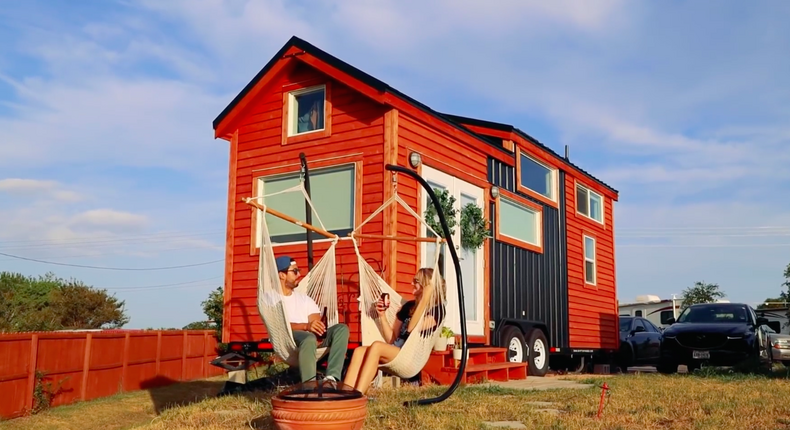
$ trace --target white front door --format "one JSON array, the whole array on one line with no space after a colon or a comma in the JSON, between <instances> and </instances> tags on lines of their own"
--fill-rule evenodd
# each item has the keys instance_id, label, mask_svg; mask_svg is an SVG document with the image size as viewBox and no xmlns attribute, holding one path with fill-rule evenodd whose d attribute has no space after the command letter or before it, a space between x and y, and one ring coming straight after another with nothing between
<instances>
[{"instance_id":1,"label":"white front door","mask_svg":"<svg viewBox=\"0 0 790 430\"><path fill-rule=\"evenodd\" d=\"M483 336L484 332L484 255L482 247L474 250L464 249L461 245L461 233L460 218L461 210L467 203L474 203L482 208L484 204L483 189L428 166L422 165L422 175L430 187L441 190L448 190L449 194L454 197L456 214L454 233L452 239L458 255L461 270L467 331L468 335ZM460 321L457 280L454 264L451 255L444 245L441 251L440 271L446 281L448 310L446 325L456 334L460 334ZM421 267L433 267L434 261L435 243L423 243L421 252L422 258ZM420 188L422 194L420 214L424 214L428 204L432 204L426 191ZM421 235L430 237L434 236L421 225Z\"/></svg>"}]
</instances>

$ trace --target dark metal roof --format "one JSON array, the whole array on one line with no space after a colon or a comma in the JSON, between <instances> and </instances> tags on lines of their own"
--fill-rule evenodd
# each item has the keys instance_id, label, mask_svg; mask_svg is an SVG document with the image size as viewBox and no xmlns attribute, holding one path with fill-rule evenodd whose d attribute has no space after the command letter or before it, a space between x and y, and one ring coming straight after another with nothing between
<instances>
[{"instance_id":1,"label":"dark metal roof","mask_svg":"<svg viewBox=\"0 0 790 430\"><path fill-rule=\"evenodd\" d=\"M513 132L533 144L548 152L558 159L570 165L592 180L611 191L618 194L618 191L594 176L569 160L561 156L546 145L514 126L507 124L466 117L449 114L441 114L452 121L465 124L507 132Z\"/></svg>"},{"instance_id":2,"label":"dark metal roof","mask_svg":"<svg viewBox=\"0 0 790 430\"><path fill-rule=\"evenodd\" d=\"M492 138L474 132L465 127L463 123L506 131L513 131L568 163L590 178L613 192L617 193L617 191L582 169L561 157L552 150L527 134L509 125L439 113L426 105L410 97L376 78L324 51L306 41L293 35L284 46L280 49L216 118L213 122L213 127L215 131L219 124L285 54L290 48L295 47L311 55L382 93L390 93L402 99L423 111L488 145L506 153L510 153Z\"/></svg>"}]
</instances>

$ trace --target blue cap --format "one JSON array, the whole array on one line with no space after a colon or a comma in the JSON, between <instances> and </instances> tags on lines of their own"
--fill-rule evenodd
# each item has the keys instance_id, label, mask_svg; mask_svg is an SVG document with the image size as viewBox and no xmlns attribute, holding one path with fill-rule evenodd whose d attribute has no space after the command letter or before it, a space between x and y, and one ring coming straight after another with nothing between
<instances>
[{"instance_id":1,"label":"blue cap","mask_svg":"<svg viewBox=\"0 0 790 430\"><path fill-rule=\"evenodd\" d=\"M292 265L296 264L295 260L294 260L289 256L281 256L276 258L276 263L277 271L280 272L285 271Z\"/></svg>"}]
</instances>

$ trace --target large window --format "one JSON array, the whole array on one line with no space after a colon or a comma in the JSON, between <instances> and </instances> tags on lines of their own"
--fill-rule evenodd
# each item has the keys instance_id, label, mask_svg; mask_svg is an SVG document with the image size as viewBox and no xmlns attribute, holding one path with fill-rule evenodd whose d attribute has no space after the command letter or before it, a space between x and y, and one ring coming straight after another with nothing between
<instances>
[{"instance_id":1,"label":"large window","mask_svg":"<svg viewBox=\"0 0 790 430\"><path fill-rule=\"evenodd\" d=\"M600 223L603 223L603 197L599 194L581 185L577 184L576 189L576 208L577 212Z\"/></svg>"},{"instance_id":2,"label":"large window","mask_svg":"<svg viewBox=\"0 0 790 430\"><path fill-rule=\"evenodd\" d=\"M536 207L518 202L502 195L498 199L498 208L497 239L515 245L538 251L542 250L541 211Z\"/></svg>"},{"instance_id":3,"label":"large window","mask_svg":"<svg viewBox=\"0 0 790 430\"><path fill-rule=\"evenodd\" d=\"M325 126L325 113L326 89L324 85L295 91L289 94L289 135L292 136L300 134L323 130Z\"/></svg>"},{"instance_id":4,"label":"large window","mask_svg":"<svg viewBox=\"0 0 790 430\"><path fill-rule=\"evenodd\" d=\"M351 164L337 167L310 170L311 200L317 213L312 214L312 224L320 228L317 216L329 232L342 236L346 235L353 229L355 209L355 165ZM300 220L306 220L305 198L298 192L289 192L262 199L261 203L272 209ZM270 214L265 214L272 242L276 244L305 241L306 237L304 228L283 220ZM299 172L290 174L259 178L259 195L267 195L299 185ZM325 239L325 237L311 232L313 239ZM261 218L259 214L258 221L260 229ZM256 243L260 246L259 236Z\"/></svg>"},{"instance_id":5,"label":"large window","mask_svg":"<svg viewBox=\"0 0 790 430\"><path fill-rule=\"evenodd\" d=\"M556 202L557 198L557 170L520 151L520 159L518 169L519 190L542 200L547 200L551 202Z\"/></svg>"},{"instance_id":6,"label":"large window","mask_svg":"<svg viewBox=\"0 0 790 430\"><path fill-rule=\"evenodd\" d=\"M596 285L596 271L597 267L596 260L596 243L594 238L585 235L583 236L584 242L584 270L585 282L592 285Z\"/></svg>"}]
</instances>

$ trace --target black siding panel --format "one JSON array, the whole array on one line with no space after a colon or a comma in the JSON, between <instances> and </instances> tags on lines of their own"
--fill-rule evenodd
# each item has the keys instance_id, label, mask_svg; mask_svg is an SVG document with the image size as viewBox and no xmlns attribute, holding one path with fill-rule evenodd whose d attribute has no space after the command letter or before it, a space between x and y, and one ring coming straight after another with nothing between
<instances>
[{"instance_id":1,"label":"black siding panel","mask_svg":"<svg viewBox=\"0 0 790 430\"><path fill-rule=\"evenodd\" d=\"M490 304L492 321L496 321L505 318L533 320L543 322L548 326L550 347L569 347L569 321L567 275L567 231L565 223L566 206L564 188L565 176L564 172L559 171L559 210L516 191L515 182L515 168L504 164L493 158L488 159L488 180L494 185L516 194L542 206L543 210L543 230L544 250L543 255L504 243L492 239L491 254ZM491 218L491 232L493 237L497 215L493 203L490 208Z\"/></svg>"}]
</instances>

